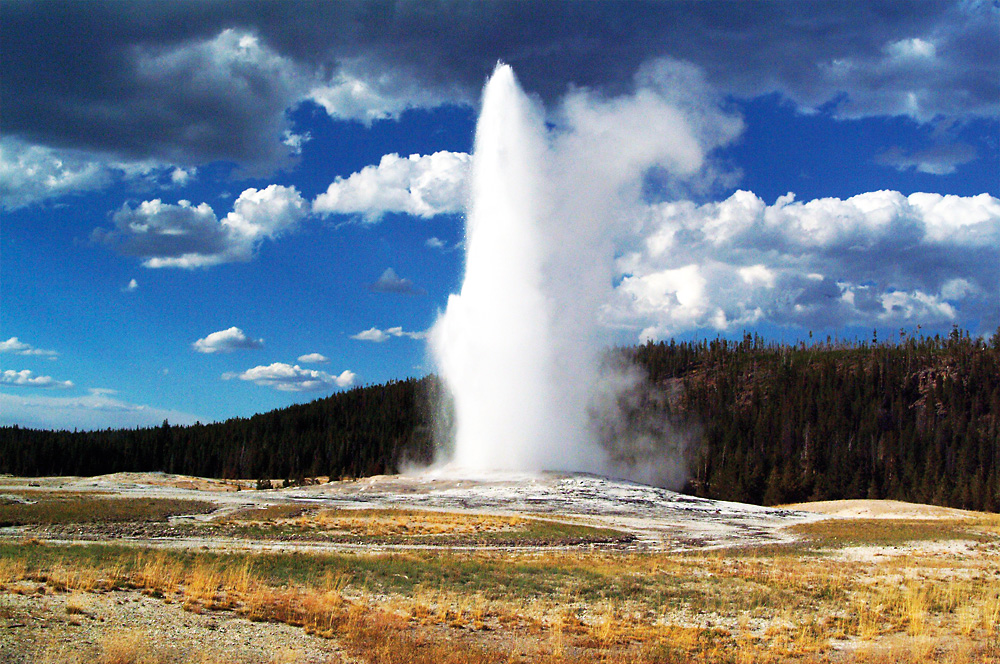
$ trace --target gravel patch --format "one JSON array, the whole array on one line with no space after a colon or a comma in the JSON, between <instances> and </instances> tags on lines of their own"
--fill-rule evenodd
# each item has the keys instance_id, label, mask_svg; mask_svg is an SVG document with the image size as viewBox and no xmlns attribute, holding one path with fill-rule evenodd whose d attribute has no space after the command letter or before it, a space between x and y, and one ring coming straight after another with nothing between
<instances>
[{"instance_id":1,"label":"gravel patch","mask_svg":"<svg viewBox=\"0 0 1000 664\"><path fill-rule=\"evenodd\" d=\"M235 664L347 664L357 661L343 655L335 641L305 634L303 629L282 624L255 623L228 611L193 613L176 604L129 591L119 591L97 594L40 594L34 591L38 584L22 584L17 590L28 594L0 593L0 662L15 664L95 662L104 650L122 642L138 641L153 662L225 662Z\"/></svg>"}]
</instances>

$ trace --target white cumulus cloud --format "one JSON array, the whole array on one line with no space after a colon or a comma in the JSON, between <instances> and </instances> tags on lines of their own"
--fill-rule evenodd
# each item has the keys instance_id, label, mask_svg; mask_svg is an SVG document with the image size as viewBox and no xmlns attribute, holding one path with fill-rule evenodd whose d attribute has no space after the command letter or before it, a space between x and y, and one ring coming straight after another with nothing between
<instances>
[{"instance_id":1,"label":"white cumulus cloud","mask_svg":"<svg viewBox=\"0 0 1000 664\"><path fill-rule=\"evenodd\" d=\"M375 327L373 327L351 336L352 339L380 343L389 339L390 335L383 331Z\"/></svg>"},{"instance_id":2,"label":"white cumulus cloud","mask_svg":"<svg viewBox=\"0 0 1000 664\"><path fill-rule=\"evenodd\" d=\"M291 365L281 362L265 366L261 365L240 373L225 373L222 377L227 380L235 378L284 391L297 392L318 391L352 386L357 375L347 369L335 376L322 371L303 369L297 365Z\"/></svg>"},{"instance_id":3,"label":"white cumulus cloud","mask_svg":"<svg viewBox=\"0 0 1000 664\"><path fill-rule=\"evenodd\" d=\"M900 59L933 59L936 54L936 48L933 42L924 40L919 38L911 38L892 42L886 45L885 50L890 56Z\"/></svg>"},{"instance_id":4,"label":"white cumulus cloud","mask_svg":"<svg viewBox=\"0 0 1000 664\"><path fill-rule=\"evenodd\" d=\"M185 169L180 167L175 167L170 173L170 178L173 183L179 186L184 186L197 174L197 168L193 167Z\"/></svg>"},{"instance_id":5,"label":"white cumulus cloud","mask_svg":"<svg viewBox=\"0 0 1000 664\"><path fill-rule=\"evenodd\" d=\"M111 179L111 170L99 161L77 153L24 144L18 141L6 139L0 142L0 207L7 209L17 209L43 200L68 194L98 189L106 185Z\"/></svg>"},{"instance_id":6,"label":"white cumulus cloud","mask_svg":"<svg viewBox=\"0 0 1000 664\"><path fill-rule=\"evenodd\" d=\"M251 259L258 244L264 239L274 239L294 229L308 213L308 204L294 187L271 185L263 189L249 188L240 194L227 216L220 220L207 202L196 205L182 199L176 204L167 204L158 199L143 202L134 208L126 204L113 215L115 230L96 229L93 238L108 244L121 254L141 258L145 267L154 268L172 267L187 268L205 267L230 262L244 262Z\"/></svg>"},{"instance_id":7,"label":"white cumulus cloud","mask_svg":"<svg viewBox=\"0 0 1000 664\"><path fill-rule=\"evenodd\" d=\"M656 338L700 328L731 330L760 321L814 327L841 325L948 323L961 319L980 320L985 328L995 327L1000 296L1000 200L986 194L969 197L923 193L907 195L892 191L869 192L846 199L828 198L797 203L790 194L769 205L750 192L738 191L726 200L702 205L684 201L651 205L642 234L642 247L618 259L620 278L612 304L604 312L609 323L629 322L642 329L641 337Z\"/></svg>"},{"instance_id":8,"label":"white cumulus cloud","mask_svg":"<svg viewBox=\"0 0 1000 664\"><path fill-rule=\"evenodd\" d=\"M11 210L71 195L102 189L117 182L136 182L156 186L185 186L198 172L196 167L184 168L153 159L123 160L101 153L28 144L16 138L5 137L0 140L0 208Z\"/></svg>"},{"instance_id":9,"label":"white cumulus cloud","mask_svg":"<svg viewBox=\"0 0 1000 664\"><path fill-rule=\"evenodd\" d=\"M310 353L300 356L298 359L299 362L306 363L329 363L329 358L319 353Z\"/></svg>"},{"instance_id":10,"label":"white cumulus cloud","mask_svg":"<svg viewBox=\"0 0 1000 664\"><path fill-rule=\"evenodd\" d=\"M368 166L346 178L337 178L313 203L313 211L324 215L333 214L359 215L367 223L375 223L386 213L404 213L421 217L430 217L440 214L461 212L466 202L466 186L470 156L465 153L441 151L430 155L414 154L404 158L396 154L383 155L378 165Z\"/></svg>"},{"instance_id":11,"label":"white cumulus cloud","mask_svg":"<svg viewBox=\"0 0 1000 664\"><path fill-rule=\"evenodd\" d=\"M21 387L58 388L64 389L73 387L72 381L61 381L54 379L50 376L37 375L29 370L14 371L16 370L4 370L0 376L0 384Z\"/></svg>"},{"instance_id":12,"label":"white cumulus cloud","mask_svg":"<svg viewBox=\"0 0 1000 664\"><path fill-rule=\"evenodd\" d=\"M233 211L223 220L223 224L236 232L241 236L255 240L259 238L274 238L291 229L308 213L308 205L295 188L278 185L271 185L261 190L250 188L244 191L235 202Z\"/></svg>"},{"instance_id":13,"label":"white cumulus cloud","mask_svg":"<svg viewBox=\"0 0 1000 664\"><path fill-rule=\"evenodd\" d=\"M282 143L290 148L294 155L300 155L305 144L312 140L312 133L307 131L300 134L294 132L290 130L286 130L283 135Z\"/></svg>"},{"instance_id":14,"label":"white cumulus cloud","mask_svg":"<svg viewBox=\"0 0 1000 664\"><path fill-rule=\"evenodd\" d=\"M209 354L223 352L230 352L241 349L258 349L263 347L263 339L251 339L239 328L234 326L225 330L214 332L196 341L192 345L197 352Z\"/></svg>"}]
</instances>

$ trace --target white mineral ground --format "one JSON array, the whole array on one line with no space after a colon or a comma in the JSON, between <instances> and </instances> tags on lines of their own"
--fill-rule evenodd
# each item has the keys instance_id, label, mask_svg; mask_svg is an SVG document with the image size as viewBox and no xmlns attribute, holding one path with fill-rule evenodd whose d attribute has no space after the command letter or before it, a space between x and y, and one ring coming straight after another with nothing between
<instances>
[{"instance_id":1,"label":"white mineral ground","mask_svg":"<svg viewBox=\"0 0 1000 664\"><path fill-rule=\"evenodd\" d=\"M24 479L0 476L0 493L33 491L99 492L107 496L173 498L213 501L219 508L214 514L175 518L207 520L242 509L288 502L343 509L400 508L472 514L516 515L617 529L635 536L634 549L677 551L791 542L795 537L786 526L830 518L960 518L973 513L929 506L878 500L833 501L772 508L694 497L654 487L584 474L542 473L484 473L474 477L456 478L424 474L383 476L267 491L235 490L235 485L224 481L156 473L123 473L88 478L66 477ZM171 547L201 546L223 550L235 549L324 551L395 548L424 548L416 545L383 545L318 542L278 542L239 540L208 535L196 537L163 537L135 542L146 546ZM0 529L0 538L18 537L20 530L16 527Z\"/></svg>"}]
</instances>

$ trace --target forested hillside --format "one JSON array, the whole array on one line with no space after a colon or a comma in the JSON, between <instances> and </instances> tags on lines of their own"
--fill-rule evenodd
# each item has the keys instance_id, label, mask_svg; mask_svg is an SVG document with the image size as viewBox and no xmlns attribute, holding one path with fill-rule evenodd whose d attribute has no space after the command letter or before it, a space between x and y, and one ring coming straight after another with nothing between
<instances>
[{"instance_id":1,"label":"forested hillside","mask_svg":"<svg viewBox=\"0 0 1000 664\"><path fill-rule=\"evenodd\" d=\"M797 347L764 343L760 338L746 337L742 342L664 343L645 345L633 351L636 362L646 367L652 384L681 384L663 414L680 424L698 424L700 444L690 451L688 492L715 498L767 504L842 498L887 498L993 511L1000 511L1000 330L987 344L956 331L947 338L901 338L899 343L848 344L828 343Z\"/></svg>"},{"instance_id":2,"label":"forested hillside","mask_svg":"<svg viewBox=\"0 0 1000 664\"><path fill-rule=\"evenodd\" d=\"M987 343L957 331L946 338L901 338L890 343L770 344L749 335L740 342L653 343L620 351L646 372L650 398L639 400L635 416L645 422L665 421L671 425L652 427L666 437L672 431L697 432L684 460L689 467L688 491L702 496L767 504L806 500L865 497L897 499L1000 512L1000 331ZM350 390L310 403L216 424L89 432L50 432L11 427L0 428L0 472L22 475L89 475L123 471L159 471L229 478L296 478L319 475L358 476L397 471L406 461L425 462L433 458L432 409L437 382L431 376Z\"/></svg>"}]
</instances>

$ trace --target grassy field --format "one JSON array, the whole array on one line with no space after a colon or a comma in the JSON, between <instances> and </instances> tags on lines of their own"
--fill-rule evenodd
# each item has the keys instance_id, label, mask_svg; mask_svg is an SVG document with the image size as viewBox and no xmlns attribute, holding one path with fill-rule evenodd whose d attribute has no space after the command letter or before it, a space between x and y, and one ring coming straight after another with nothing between
<instances>
[{"instance_id":1,"label":"grassy field","mask_svg":"<svg viewBox=\"0 0 1000 664\"><path fill-rule=\"evenodd\" d=\"M0 526L33 525L91 524L164 522L171 516L209 513L217 508L214 503L203 501L156 498L118 498L99 495L74 493L33 493L0 495Z\"/></svg>"},{"instance_id":2,"label":"grassy field","mask_svg":"<svg viewBox=\"0 0 1000 664\"><path fill-rule=\"evenodd\" d=\"M0 526L29 526L44 529L45 534L72 533L76 538L88 535L93 539L109 539L125 533L132 537L206 537L248 540L295 541L360 544L500 547L629 543L634 537L616 530L543 519L398 509L331 509L299 504L275 504L229 512L211 519L167 523L170 516L206 514L216 510L216 504L205 501L158 498L118 498L92 494L35 492L24 494L3 494L0 498Z\"/></svg>"},{"instance_id":3,"label":"grassy field","mask_svg":"<svg viewBox=\"0 0 1000 664\"><path fill-rule=\"evenodd\" d=\"M440 546L525 546L574 545L592 543L626 543L635 539L625 533L611 529L535 518L473 514L459 514L420 510L394 509L334 509L285 504L241 511L218 520L226 532L242 538L255 537L278 537L288 539L313 539L331 542L394 544L424 544Z\"/></svg>"},{"instance_id":4,"label":"grassy field","mask_svg":"<svg viewBox=\"0 0 1000 664\"><path fill-rule=\"evenodd\" d=\"M551 664L620 663L755 663L1000 662L1000 517L965 520L827 520L793 527L800 540L788 545L681 553L648 553L590 548L457 550L447 547L376 553L240 553L197 549L181 550L89 543L66 545L25 538L0 541L0 596L68 596L65 612L87 611L87 598L137 591L192 613L225 612L263 623L283 623L338 643L342 654L368 664L422 663L439 664L541 662ZM216 525L267 532L315 529L369 538L426 540L437 537L552 539L567 537L566 525L523 518L392 510L352 511L281 505L231 514ZM58 497L49 504L3 506L34 509L35 523L64 524L67 519L162 519L171 514L209 511L210 505L125 500L97 497L75 500ZM104 639L72 655L82 661L130 663L168 661L151 640L110 630ZM35 643L39 661L55 646ZM173 661L207 661L195 652ZM24 520L24 510L6 518ZM557 535L538 534L555 527Z\"/></svg>"}]
</instances>

